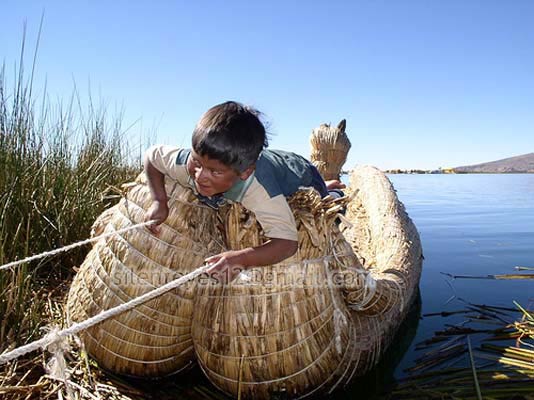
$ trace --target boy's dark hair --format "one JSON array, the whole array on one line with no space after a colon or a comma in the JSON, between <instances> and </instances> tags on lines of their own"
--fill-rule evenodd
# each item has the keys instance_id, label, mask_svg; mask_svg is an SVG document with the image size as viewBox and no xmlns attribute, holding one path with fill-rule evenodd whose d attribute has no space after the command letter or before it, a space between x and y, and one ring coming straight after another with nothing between
<instances>
[{"instance_id":1,"label":"boy's dark hair","mask_svg":"<svg viewBox=\"0 0 534 400\"><path fill-rule=\"evenodd\" d=\"M201 118L193 131L192 140L193 150L200 155L215 159L241 173L256 162L261 152L268 144L265 128L260 119L260 112L252 108L233 101L228 101L210 108Z\"/></svg>"}]
</instances>

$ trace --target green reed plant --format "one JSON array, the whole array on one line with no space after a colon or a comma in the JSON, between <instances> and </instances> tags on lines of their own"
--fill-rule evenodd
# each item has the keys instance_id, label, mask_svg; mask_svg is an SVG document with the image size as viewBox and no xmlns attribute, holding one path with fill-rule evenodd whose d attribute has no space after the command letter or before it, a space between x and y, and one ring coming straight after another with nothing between
<instances>
[{"instance_id":1,"label":"green reed plant","mask_svg":"<svg viewBox=\"0 0 534 400\"><path fill-rule=\"evenodd\" d=\"M95 108L91 98L84 105L75 89L66 106L61 103L51 104L45 92L37 100L32 93L33 69L29 80L25 76L21 57L14 85L8 86L5 64L0 71L0 265L21 258L60 247L88 237L91 225L97 216L113 202L114 187L133 179L142 167L139 158L131 157L121 124L121 115L109 117L105 107ZM88 251L88 247L78 249L47 259L0 272L0 352L13 344L19 344L33 337L42 324L43 303L49 296L50 290L68 279L72 274L72 267L79 265Z\"/></svg>"}]
</instances>

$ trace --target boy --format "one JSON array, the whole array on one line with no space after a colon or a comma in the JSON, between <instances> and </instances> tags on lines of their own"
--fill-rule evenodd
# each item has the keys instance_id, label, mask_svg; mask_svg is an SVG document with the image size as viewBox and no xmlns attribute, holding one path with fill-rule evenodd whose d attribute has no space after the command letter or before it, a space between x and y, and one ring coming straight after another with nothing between
<instances>
[{"instance_id":1,"label":"boy","mask_svg":"<svg viewBox=\"0 0 534 400\"><path fill-rule=\"evenodd\" d=\"M165 221L169 213L164 185L165 174L176 180L182 185L191 188L200 200L214 209L226 201L238 202L254 213L269 241L257 247L228 251L209 257L205 261L214 265L208 272L219 276L226 282L233 280L241 270L249 267L271 265L290 257L297 251L297 233L295 221L286 199L301 187L315 187L323 197L328 195L328 189L340 189L345 187L340 181L330 181L327 186L315 167L302 157L290 152L264 150L268 144L265 129L259 118L259 112L237 102L229 101L210 108L201 118L194 129L191 150L181 149L169 146L153 146L147 152L145 158L145 170L153 201L145 216L145 220L156 220L155 224L148 228L155 234L159 233L159 225Z\"/></svg>"}]
</instances>

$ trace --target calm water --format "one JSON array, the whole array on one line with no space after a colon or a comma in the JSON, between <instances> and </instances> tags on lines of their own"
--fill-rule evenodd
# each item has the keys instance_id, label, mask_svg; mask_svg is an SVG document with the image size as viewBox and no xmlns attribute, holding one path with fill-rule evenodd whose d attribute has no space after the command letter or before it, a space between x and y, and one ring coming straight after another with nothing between
<instances>
[{"instance_id":1,"label":"calm water","mask_svg":"<svg viewBox=\"0 0 534 400\"><path fill-rule=\"evenodd\" d=\"M457 275L471 275L506 274L515 273L515 266L534 266L534 174L529 174L497 175L390 175L389 177L420 233L425 258L420 286L422 305L421 314L464 308L462 303L455 299L447 303L453 295L471 302L513 307L512 299L526 306L530 298L534 297L534 280L518 281L457 279L447 285L448 279L441 272ZM396 371L396 375L402 375L402 371L413 359L413 344L431 336L434 331L443 327L443 323L452 321L434 317L421 319L418 324L415 339Z\"/></svg>"},{"instance_id":2,"label":"calm water","mask_svg":"<svg viewBox=\"0 0 534 400\"><path fill-rule=\"evenodd\" d=\"M354 383L350 388L335 397L348 398L371 399L396 377L403 377L404 369L414 365L414 359L422 354L414 350L415 344L431 337L435 331L443 329L446 323L461 323L464 316L419 318L427 313L464 309L465 305L458 298L474 303L513 307L513 299L526 306L534 296L534 280L489 280L457 279L452 281L440 272L456 275L472 275L505 274L516 273L515 266L534 266L534 174L497 175L389 175L400 199L405 205L421 236L425 260L420 285L421 305L407 320L379 368Z\"/></svg>"}]
</instances>

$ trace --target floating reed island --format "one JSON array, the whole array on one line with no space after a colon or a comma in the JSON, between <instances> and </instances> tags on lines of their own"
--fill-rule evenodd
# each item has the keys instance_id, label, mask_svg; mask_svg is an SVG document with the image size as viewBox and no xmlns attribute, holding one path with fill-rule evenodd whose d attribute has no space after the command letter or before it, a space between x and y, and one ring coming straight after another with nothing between
<instances>
[{"instance_id":1,"label":"floating reed island","mask_svg":"<svg viewBox=\"0 0 534 400\"><path fill-rule=\"evenodd\" d=\"M407 312L417 290L421 271L422 251L418 233L386 176L376 168L365 166L352 169L346 196L339 199L322 198L312 189L303 189L288 199L297 224L299 239L298 251L293 257L275 265L248 269L227 285L220 285L203 276L145 304L84 331L80 336L87 351L102 368L124 375L151 378L175 374L196 363L215 386L230 395L243 398L304 397L329 393L375 366L386 349ZM157 238L144 229L102 239L91 250L72 284L66 307L70 321L82 321L106 309L129 301L200 267L207 256L229 249L237 249L258 245L267 240L253 214L236 203L216 211L202 205L189 190L168 179L166 183L171 213ZM150 206L150 195L144 176L128 186L120 203L103 214L94 224L94 234L116 230L142 222L145 210ZM312 135L312 158L326 178L338 178L350 144L343 121L335 128L322 124ZM326 175L325 168L335 164L336 168Z\"/></svg>"}]
</instances>

